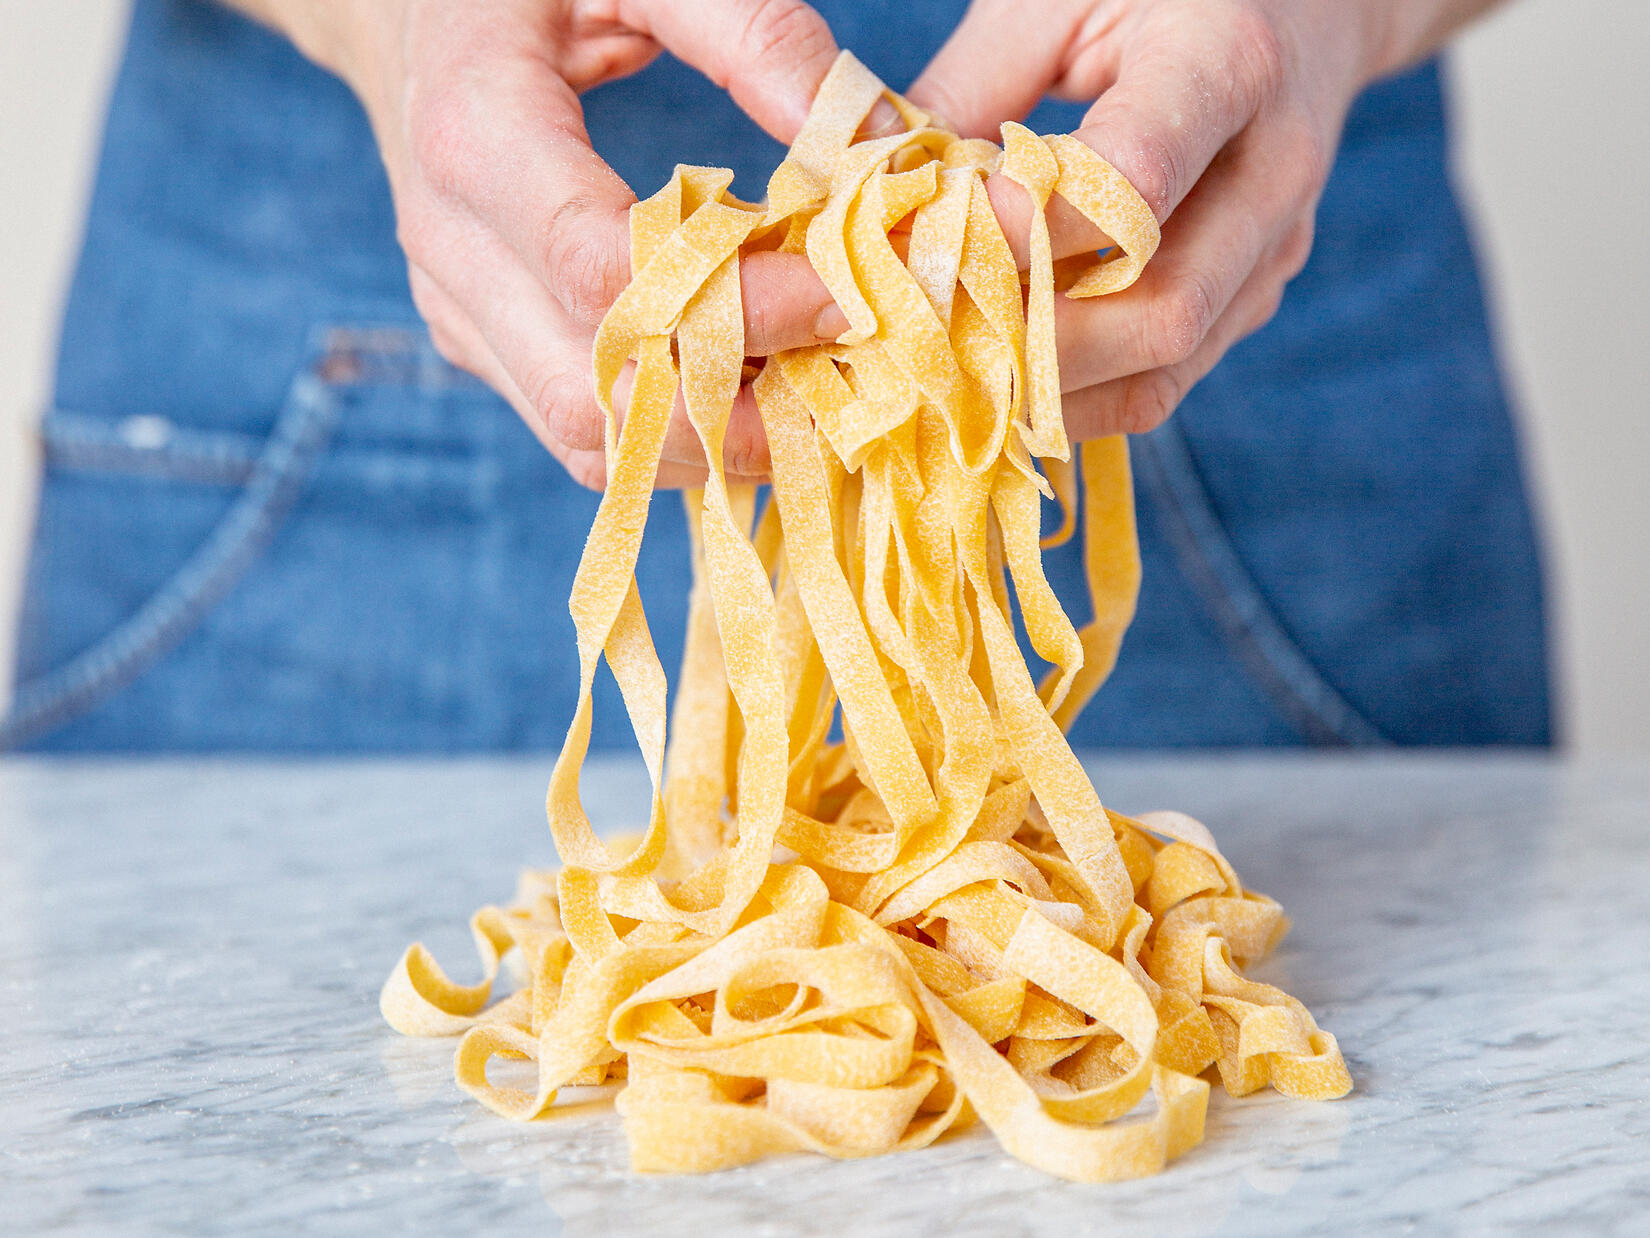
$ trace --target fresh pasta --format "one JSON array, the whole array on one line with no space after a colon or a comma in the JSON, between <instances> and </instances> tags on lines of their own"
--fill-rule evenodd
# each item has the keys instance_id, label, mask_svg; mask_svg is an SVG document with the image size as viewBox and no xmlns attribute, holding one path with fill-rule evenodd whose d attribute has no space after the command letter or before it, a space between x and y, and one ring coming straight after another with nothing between
<instances>
[{"instance_id":1,"label":"fresh pasta","mask_svg":"<svg viewBox=\"0 0 1650 1238\"><path fill-rule=\"evenodd\" d=\"M731 172L687 166L630 214L634 277L599 326L593 370L608 422L608 480L572 590L581 692L546 798L561 870L525 873L514 903L479 910L471 923L485 973L479 985L455 985L420 945L411 946L385 985L380 1006L392 1027L412 1035L458 1035L457 1082L490 1110L523 1121L544 1113L565 1086L614 1082L635 1169L702 1172L796 1149L851 1158L919 1147L978 1118L1016 1158L1063 1178L1089 1182L1151 1174L1201 1139L1210 1075L1236 1096L1267 1086L1296 1097L1339 1097L1352 1086L1335 1041L1293 997L1242 975L1289 927L1277 902L1245 889L1203 825L1175 812L1128 817L1105 808L1062 733L1112 668L1140 581L1127 450L1118 438L1070 446L1064 430L1054 332L1055 297L1113 294L1133 283L1159 242L1155 218L1128 182L1080 141L1004 125L1002 146L958 137L843 54L761 205L730 196ZM711 468L705 486L686 495L694 567L685 652L667 739L667 687L633 576L665 432L679 393ZM752 373L744 358L738 258L760 248L806 255L851 324L838 342L779 354ZM596 671L604 656L621 690L653 788L646 831L620 849L597 838L579 800ZM752 383L771 451L771 493L728 482L720 464L729 412L743 381ZM1054 263L1043 208L1059 195L1114 243L1075 279ZM1042 549L1081 530L1092 618L1075 626L1043 575ZM1019 184L1035 204L1024 280L986 196L993 172ZM497 1056L533 1062L536 1086L504 1087L486 1074ZM900 132L861 140L865 118L884 101L898 114ZM526 982L489 1005L502 958L514 952ZM1015 635L1015 613L1050 674L1036 684ZM625 417L614 415L613 387L628 364L635 377ZM1060 528L1042 537L1043 499L1059 504Z\"/></svg>"}]
</instances>

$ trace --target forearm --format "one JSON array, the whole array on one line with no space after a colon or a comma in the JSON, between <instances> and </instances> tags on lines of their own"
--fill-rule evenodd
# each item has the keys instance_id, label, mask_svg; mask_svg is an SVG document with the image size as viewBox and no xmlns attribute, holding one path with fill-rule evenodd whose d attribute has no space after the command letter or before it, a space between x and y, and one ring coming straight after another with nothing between
<instances>
[{"instance_id":1,"label":"forearm","mask_svg":"<svg viewBox=\"0 0 1650 1238\"><path fill-rule=\"evenodd\" d=\"M1439 49L1458 31L1489 10L1504 4L1505 0L1375 0L1386 9L1384 35L1373 76L1384 76L1422 60Z\"/></svg>"}]
</instances>

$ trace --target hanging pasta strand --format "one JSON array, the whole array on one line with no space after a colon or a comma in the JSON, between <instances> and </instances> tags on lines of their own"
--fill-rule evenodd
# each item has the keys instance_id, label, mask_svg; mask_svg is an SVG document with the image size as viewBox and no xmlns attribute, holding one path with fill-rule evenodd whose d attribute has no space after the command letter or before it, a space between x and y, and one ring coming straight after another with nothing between
<instances>
[{"instance_id":1,"label":"hanging pasta strand","mask_svg":"<svg viewBox=\"0 0 1650 1238\"><path fill-rule=\"evenodd\" d=\"M1065 295L1106 296L1132 284L1159 243L1156 219L1128 182L1080 141L1004 125L1004 147L959 139L843 54L761 207L731 198L729 172L687 167L632 213L633 278L598 329L594 362L610 475L573 587L581 692L546 799L560 872L527 874L512 905L482 909L471 922L485 973L480 985L455 986L421 946L411 946L382 991L384 1017L408 1035L459 1035L458 1083L496 1113L531 1120L567 1086L623 1080L618 1100L636 1169L702 1172L796 1149L854 1158L921 1146L978 1118L1020 1160L1069 1180L1096 1181L1151 1174L1201 1139L1210 1076L1238 1096L1268 1085L1295 1097L1336 1098L1352 1086L1335 1041L1293 997L1242 975L1289 927L1278 903L1246 890L1204 826L1178 813L1126 817L1106 808L1063 734L1114 665L1141 579L1127 451L1121 438L1084 443L1074 459L1061 418L1052 251L1043 210L1058 195L1114 243ZM727 420L744 373L738 256L751 243L806 254L851 322L840 341L771 357L751 384L772 450L771 496L729 485L720 465ZM682 675L666 747L665 684L633 577L665 431L679 390L711 468L704 488L687 494L694 578ZM596 837L579 798L599 658L617 678L652 782L652 813L641 841L618 853ZM1081 532L1091 619L1075 627L1043 574L1043 547ZM1024 282L984 191L996 171L1024 187L1035 206ZM534 1062L533 1088L492 1083L486 1065L499 1054ZM488 1006L501 958L518 952L526 987ZM886 100L906 132L855 142L866 116ZM1036 686L1015 635L1016 618L1053 671ZM637 374L623 426L612 414L612 386L628 362ZM1041 498L1059 501L1060 529L1043 538Z\"/></svg>"}]
</instances>

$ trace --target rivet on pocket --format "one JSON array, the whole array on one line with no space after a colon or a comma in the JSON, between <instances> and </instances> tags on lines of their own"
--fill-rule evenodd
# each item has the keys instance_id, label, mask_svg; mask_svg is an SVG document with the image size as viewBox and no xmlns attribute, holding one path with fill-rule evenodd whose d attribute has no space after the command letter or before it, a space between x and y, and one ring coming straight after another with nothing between
<instances>
[{"instance_id":1,"label":"rivet on pocket","mask_svg":"<svg viewBox=\"0 0 1650 1238\"><path fill-rule=\"evenodd\" d=\"M137 450L158 450L166 447L173 437L174 431L173 423L167 418L151 414L140 414L127 417L119 424L119 435L128 446Z\"/></svg>"}]
</instances>

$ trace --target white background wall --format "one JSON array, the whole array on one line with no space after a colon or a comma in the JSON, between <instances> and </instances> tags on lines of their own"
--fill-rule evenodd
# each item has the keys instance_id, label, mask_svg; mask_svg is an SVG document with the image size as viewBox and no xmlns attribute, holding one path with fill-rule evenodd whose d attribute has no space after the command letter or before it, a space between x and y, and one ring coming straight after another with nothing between
<instances>
[{"instance_id":1,"label":"white background wall","mask_svg":"<svg viewBox=\"0 0 1650 1238\"><path fill-rule=\"evenodd\" d=\"M1650 5L1640 0L1522 0L1499 11L1462 40L1453 65L1460 124L1460 177L1481 228L1481 244L1498 298L1498 324L1521 404L1551 550L1568 739L1580 751L1650 751L1650 385L1650 92L1642 61L1650 42ZM37 469L31 427L46 396L56 316L79 227L104 96L126 12L121 0L8 0L0 9L0 651L8 648Z\"/></svg>"}]
</instances>

